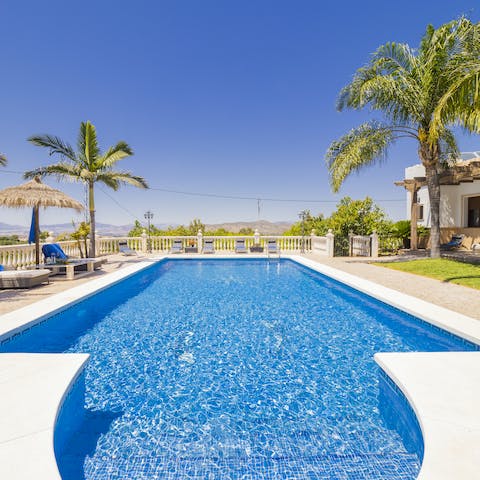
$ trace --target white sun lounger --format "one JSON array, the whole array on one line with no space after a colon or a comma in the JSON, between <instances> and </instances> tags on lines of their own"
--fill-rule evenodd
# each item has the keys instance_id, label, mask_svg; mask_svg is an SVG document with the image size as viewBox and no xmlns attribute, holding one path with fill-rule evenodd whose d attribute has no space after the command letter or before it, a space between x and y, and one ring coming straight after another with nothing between
<instances>
[{"instance_id":1,"label":"white sun lounger","mask_svg":"<svg viewBox=\"0 0 480 480\"><path fill-rule=\"evenodd\" d=\"M170 252L171 253L182 253L183 251L183 244L182 240L178 239L174 239L172 245Z\"/></svg>"},{"instance_id":2,"label":"white sun lounger","mask_svg":"<svg viewBox=\"0 0 480 480\"><path fill-rule=\"evenodd\" d=\"M203 250L202 250L204 254L211 254L215 253L214 246L214 240L212 239L205 239L203 243Z\"/></svg>"},{"instance_id":3,"label":"white sun lounger","mask_svg":"<svg viewBox=\"0 0 480 480\"><path fill-rule=\"evenodd\" d=\"M245 239L236 239L235 242L235 253L247 253L247 249L245 243Z\"/></svg>"},{"instance_id":4,"label":"white sun lounger","mask_svg":"<svg viewBox=\"0 0 480 480\"><path fill-rule=\"evenodd\" d=\"M138 255L138 253L134 250L129 247L127 241L125 240L123 241L119 241L119 253L121 253L124 255L129 256Z\"/></svg>"}]
</instances>

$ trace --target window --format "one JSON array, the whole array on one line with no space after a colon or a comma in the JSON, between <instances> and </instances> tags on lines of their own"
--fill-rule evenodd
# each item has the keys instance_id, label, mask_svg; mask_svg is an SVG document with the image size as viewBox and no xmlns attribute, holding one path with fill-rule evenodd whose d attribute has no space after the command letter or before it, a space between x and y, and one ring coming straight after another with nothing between
<instances>
[{"instance_id":1,"label":"window","mask_svg":"<svg viewBox=\"0 0 480 480\"><path fill-rule=\"evenodd\" d=\"M417 207L417 220L419 221L423 221L424 219L424 205L422 204L418 204Z\"/></svg>"},{"instance_id":2,"label":"window","mask_svg":"<svg viewBox=\"0 0 480 480\"><path fill-rule=\"evenodd\" d=\"M467 227L480 227L480 196L475 196L477 197L472 197L468 198L468 222Z\"/></svg>"}]
</instances>

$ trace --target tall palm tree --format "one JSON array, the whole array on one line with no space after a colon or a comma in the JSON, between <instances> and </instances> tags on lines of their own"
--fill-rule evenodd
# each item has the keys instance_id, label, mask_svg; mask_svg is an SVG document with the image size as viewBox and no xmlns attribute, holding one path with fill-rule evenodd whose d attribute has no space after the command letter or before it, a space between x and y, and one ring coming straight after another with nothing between
<instances>
[{"instance_id":1,"label":"tall palm tree","mask_svg":"<svg viewBox=\"0 0 480 480\"><path fill-rule=\"evenodd\" d=\"M57 154L61 156L62 161L55 164L29 171L24 174L25 178L32 178L36 176L55 176L60 179L67 179L85 183L88 188L88 196L90 220L90 238L89 257L95 257L95 215L94 186L96 182L101 182L114 190L118 189L121 184L128 184L141 188L148 188L146 181L141 177L135 176L128 172L122 172L112 169L117 162L133 154L132 148L125 142L121 141L102 154L98 146L96 130L93 124L88 121L81 123L76 152L72 146L55 136L47 135L33 136L27 139L35 145L50 149L50 155Z\"/></svg>"},{"instance_id":2,"label":"tall palm tree","mask_svg":"<svg viewBox=\"0 0 480 480\"><path fill-rule=\"evenodd\" d=\"M337 192L346 177L352 172L385 158L389 146L399 138L409 138L417 141L419 158L425 169L431 208L431 257L440 257L440 196L439 171L445 163L458 157L458 147L451 127L457 125L469 132L480 132L480 24L474 24L464 17L436 28L428 26L418 49L412 49L407 44L388 43L379 47L367 65L357 70L350 84L343 88L339 96L337 106L340 111L346 108L361 109L367 106L382 113L384 121L369 121L352 130L344 136L330 145L326 155L333 190Z\"/></svg>"}]
</instances>

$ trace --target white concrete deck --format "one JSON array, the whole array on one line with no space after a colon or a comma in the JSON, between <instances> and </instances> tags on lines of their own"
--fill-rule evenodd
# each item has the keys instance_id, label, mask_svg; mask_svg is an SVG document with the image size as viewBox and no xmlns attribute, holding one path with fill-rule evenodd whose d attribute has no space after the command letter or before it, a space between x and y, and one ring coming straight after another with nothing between
<instances>
[{"instance_id":1,"label":"white concrete deck","mask_svg":"<svg viewBox=\"0 0 480 480\"><path fill-rule=\"evenodd\" d=\"M480 478L480 414L479 409L480 387L480 352L443 352L441 353L380 353L375 355L375 360L395 382L406 396L415 411L420 424L424 440L424 457L418 480L472 480Z\"/></svg>"},{"instance_id":2,"label":"white concrete deck","mask_svg":"<svg viewBox=\"0 0 480 480\"><path fill-rule=\"evenodd\" d=\"M404 392L415 410L424 433L425 447L425 462L420 476L421 480L473 480L472 473L479 463L472 463L476 452L480 459L479 444L480 409L475 409L472 402L480 396L479 378L480 352L465 353L420 353L376 354L377 362ZM79 357L76 371L74 361L66 360L70 355L17 355L20 359L18 367L10 354L0 354L0 430L8 432L5 437L0 434L0 479L16 480L25 479L47 480L59 478L53 451L53 431L56 413L61 405L64 393L85 360L85 355ZM480 345L480 321L432 304L300 256L284 256L414 315ZM0 316L0 340L61 310L151 265L152 260L144 260L14 311ZM57 357L43 373L45 381L39 381L43 376L35 374L44 358ZM36 417L42 404L50 412L56 411L53 420L51 414L41 422ZM451 475L439 476L437 466L449 463L450 467L443 470ZM175 255L175 258L199 258L191 255ZM17 467L23 457L27 465ZM29 408L21 407L26 401L31 402ZM2 403L4 396L9 403Z\"/></svg>"}]
</instances>

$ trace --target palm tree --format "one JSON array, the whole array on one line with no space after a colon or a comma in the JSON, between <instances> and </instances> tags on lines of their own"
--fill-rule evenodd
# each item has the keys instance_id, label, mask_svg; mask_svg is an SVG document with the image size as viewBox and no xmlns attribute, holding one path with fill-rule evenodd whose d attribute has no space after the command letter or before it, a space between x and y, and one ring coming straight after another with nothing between
<instances>
[{"instance_id":1,"label":"palm tree","mask_svg":"<svg viewBox=\"0 0 480 480\"><path fill-rule=\"evenodd\" d=\"M93 124L88 121L81 123L77 144L77 152L67 143L55 136L47 135L33 136L27 139L35 145L48 148L51 154L59 154L62 158L61 162L24 173L25 178L32 178L36 176L55 176L60 179L67 179L85 183L88 188L88 196L90 219L90 240L89 257L95 257L95 217L94 186L96 182L101 182L114 190L118 189L121 184L129 184L141 188L148 188L146 181L141 177L135 176L128 172L121 172L113 169L114 165L124 158L133 155L133 151L126 142L121 141L102 154L98 146L96 130Z\"/></svg>"},{"instance_id":2,"label":"palm tree","mask_svg":"<svg viewBox=\"0 0 480 480\"><path fill-rule=\"evenodd\" d=\"M480 24L474 24L464 17L436 28L428 26L418 49L414 50L405 44L388 43L379 47L367 65L357 70L350 84L343 88L339 96L337 106L340 111L346 108L361 109L367 106L383 113L384 121L369 121L352 130L344 136L331 144L326 154L333 190L337 192L346 177L352 172L384 159L389 146L399 138L409 138L417 141L419 158L425 169L431 208L431 257L440 257L440 195L439 172L444 164L458 157L458 147L451 127L457 125L469 132L479 132L480 125Z\"/></svg>"},{"instance_id":3,"label":"palm tree","mask_svg":"<svg viewBox=\"0 0 480 480\"><path fill-rule=\"evenodd\" d=\"M0 166L5 166L7 164L7 160L5 156L2 154L0 154Z\"/></svg>"}]
</instances>

